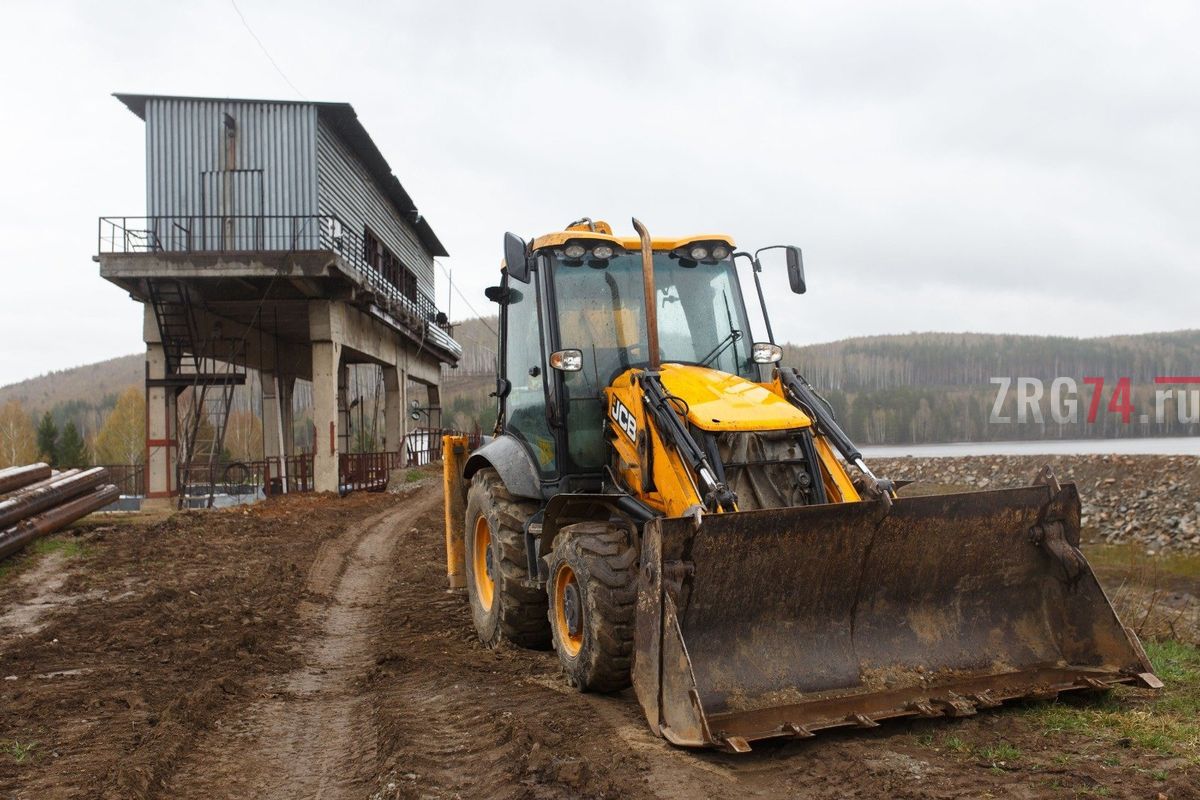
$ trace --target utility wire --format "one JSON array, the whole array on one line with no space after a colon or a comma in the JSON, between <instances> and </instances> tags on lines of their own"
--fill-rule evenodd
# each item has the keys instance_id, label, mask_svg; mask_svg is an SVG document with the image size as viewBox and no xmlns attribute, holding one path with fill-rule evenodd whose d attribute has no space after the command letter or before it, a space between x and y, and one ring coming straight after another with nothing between
<instances>
[{"instance_id":1,"label":"utility wire","mask_svg":"<svg viewBox=\"0 0 1200 800\"><path fill-rule=\"evenodd\" d=\"M284 80L300 98L307 100L307 98L295 85L283 71L262 42L250 26L237 4L236 0L230 0L232 6L247 31L257 44L273 67Z\"/></svg>"},{"instance_id":2,"label":"utility wire","mask_svg":"<svg viewBox=\"0 0 1200 800\"><path fill-rule=\"evenodd\" d=\"M442 263L434 258L434 262L446 277L452 289L475 315L484 326L494 335L498 335L497 331L490 326L485 320L485 315L481 314L472 304L470 301L454 283L448 272Z\"/></svg>"}]
</instances>

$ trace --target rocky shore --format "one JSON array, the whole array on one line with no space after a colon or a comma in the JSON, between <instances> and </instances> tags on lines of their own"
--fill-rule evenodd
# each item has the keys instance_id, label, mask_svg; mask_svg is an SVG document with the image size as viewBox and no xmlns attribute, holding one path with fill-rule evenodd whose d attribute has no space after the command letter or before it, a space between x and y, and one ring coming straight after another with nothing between
<instances>
[{"instance_id":1,"label":"rocky shore","mask_svg":"<svg viewBox=\"0 0 1200 800\"><path fill-rule=\"evenodd\" d=\"M878 474L892 478L918 481L904 493L921 493L1002 488L1029 484L1043 465L1049 465L1061 481L1077 482L1083 503L1083 540L1110 543L1133 542L1145 546L1148 551L1200 551L1200 458L1189 456L1078 455L1074 456L989 456L933 458L911 457L871 460L872 469Z\"/></svg>"}]
</instances>

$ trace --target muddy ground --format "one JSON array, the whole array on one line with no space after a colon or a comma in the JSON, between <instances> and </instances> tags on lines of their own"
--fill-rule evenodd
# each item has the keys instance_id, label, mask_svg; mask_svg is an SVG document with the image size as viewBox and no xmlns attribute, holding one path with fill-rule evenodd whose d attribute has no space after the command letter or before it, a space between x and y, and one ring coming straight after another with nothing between
<instances>
[{"instance_id":1,"label":"muddy ground","mask_svg":"<svg viewBox=\"0 0 1200 800\"><path fill-rule=\"evenodd\" d=\"M1189 751L1047 722L1046 704L1017 705L960 720L897 722L866 733L830 733L807 741L760 745L744 756L677 750L649 734L631 692L614 697L578 694L561 683L553 654L478 646L462 597L444 592L440 483L431 476L398 494L280 498L247 510L180 514L153 524L93 520L4 568L0 593L0 798L212 798L216 797L467 798L1014 797L1199 797L1200 771ZM1107 701L1122 714L1154 714L1149 698L1133 689ZM1061 704L1068 716L1080 708L1077 702ZM1194 580L1179 591L1200 594Z\"/></svg>"}]
</instances>

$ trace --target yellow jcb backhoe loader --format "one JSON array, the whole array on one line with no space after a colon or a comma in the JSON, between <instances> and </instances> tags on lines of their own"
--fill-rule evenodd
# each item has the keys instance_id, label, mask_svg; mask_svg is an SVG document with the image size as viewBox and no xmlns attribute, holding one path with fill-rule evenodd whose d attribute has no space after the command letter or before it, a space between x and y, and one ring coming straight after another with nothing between
<instances>
[{"instance_id":1,"label":"yellow jcb backhoe loader","mask_svg":"<svg viewBox=\"0 0 1200 800\"><path fill-rule=\"evenodd\" d=\"M1079 549L1080 503L1076 488L1046 471L1029 487L924 497L898 497L893 484L874 475L837 423L831 409L795 369L780 365L761 286L759 253L736 252L732 238L719 234L654 240L635 219L638 238L616 237L606 223L585 219L528 243L508 233L501 282L485 294L500 307L498 423L494 439L469 455L461 437L445 441L447 563L451 587L465 587L477 633L486 646L506 641L532 648L554 647L569 683L582 690L615 691L632 685L652 729L675 744L745 751L755 739L808 736L833 727L873 728L887 718L960 716L1013 699L1131 684L1161 687L1135 635L1121 624ZM735 264L748 263L765 319L767 341L753 341ZM792 291L806 291L801 251L784 249Z\"/></svg>"}]
</instances>

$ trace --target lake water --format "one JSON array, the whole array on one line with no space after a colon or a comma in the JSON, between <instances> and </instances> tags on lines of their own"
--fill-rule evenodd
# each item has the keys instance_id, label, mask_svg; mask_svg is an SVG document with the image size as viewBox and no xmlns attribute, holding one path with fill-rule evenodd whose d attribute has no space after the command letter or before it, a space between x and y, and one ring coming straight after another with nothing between
<instances>
[{"instance_id":1,"label":"lake water","mask_svg":"<svg viewBox=\"0 0 1200 800\"><path fill-rule=\"evenodd\" d=\"M866 458L975 456L988 455L1037 455L1140 454L1200 456L1200 436L1184 437L1108 439L949 443L933 444L862 446L861 450Z\"/></svg>"}]
</instances>

